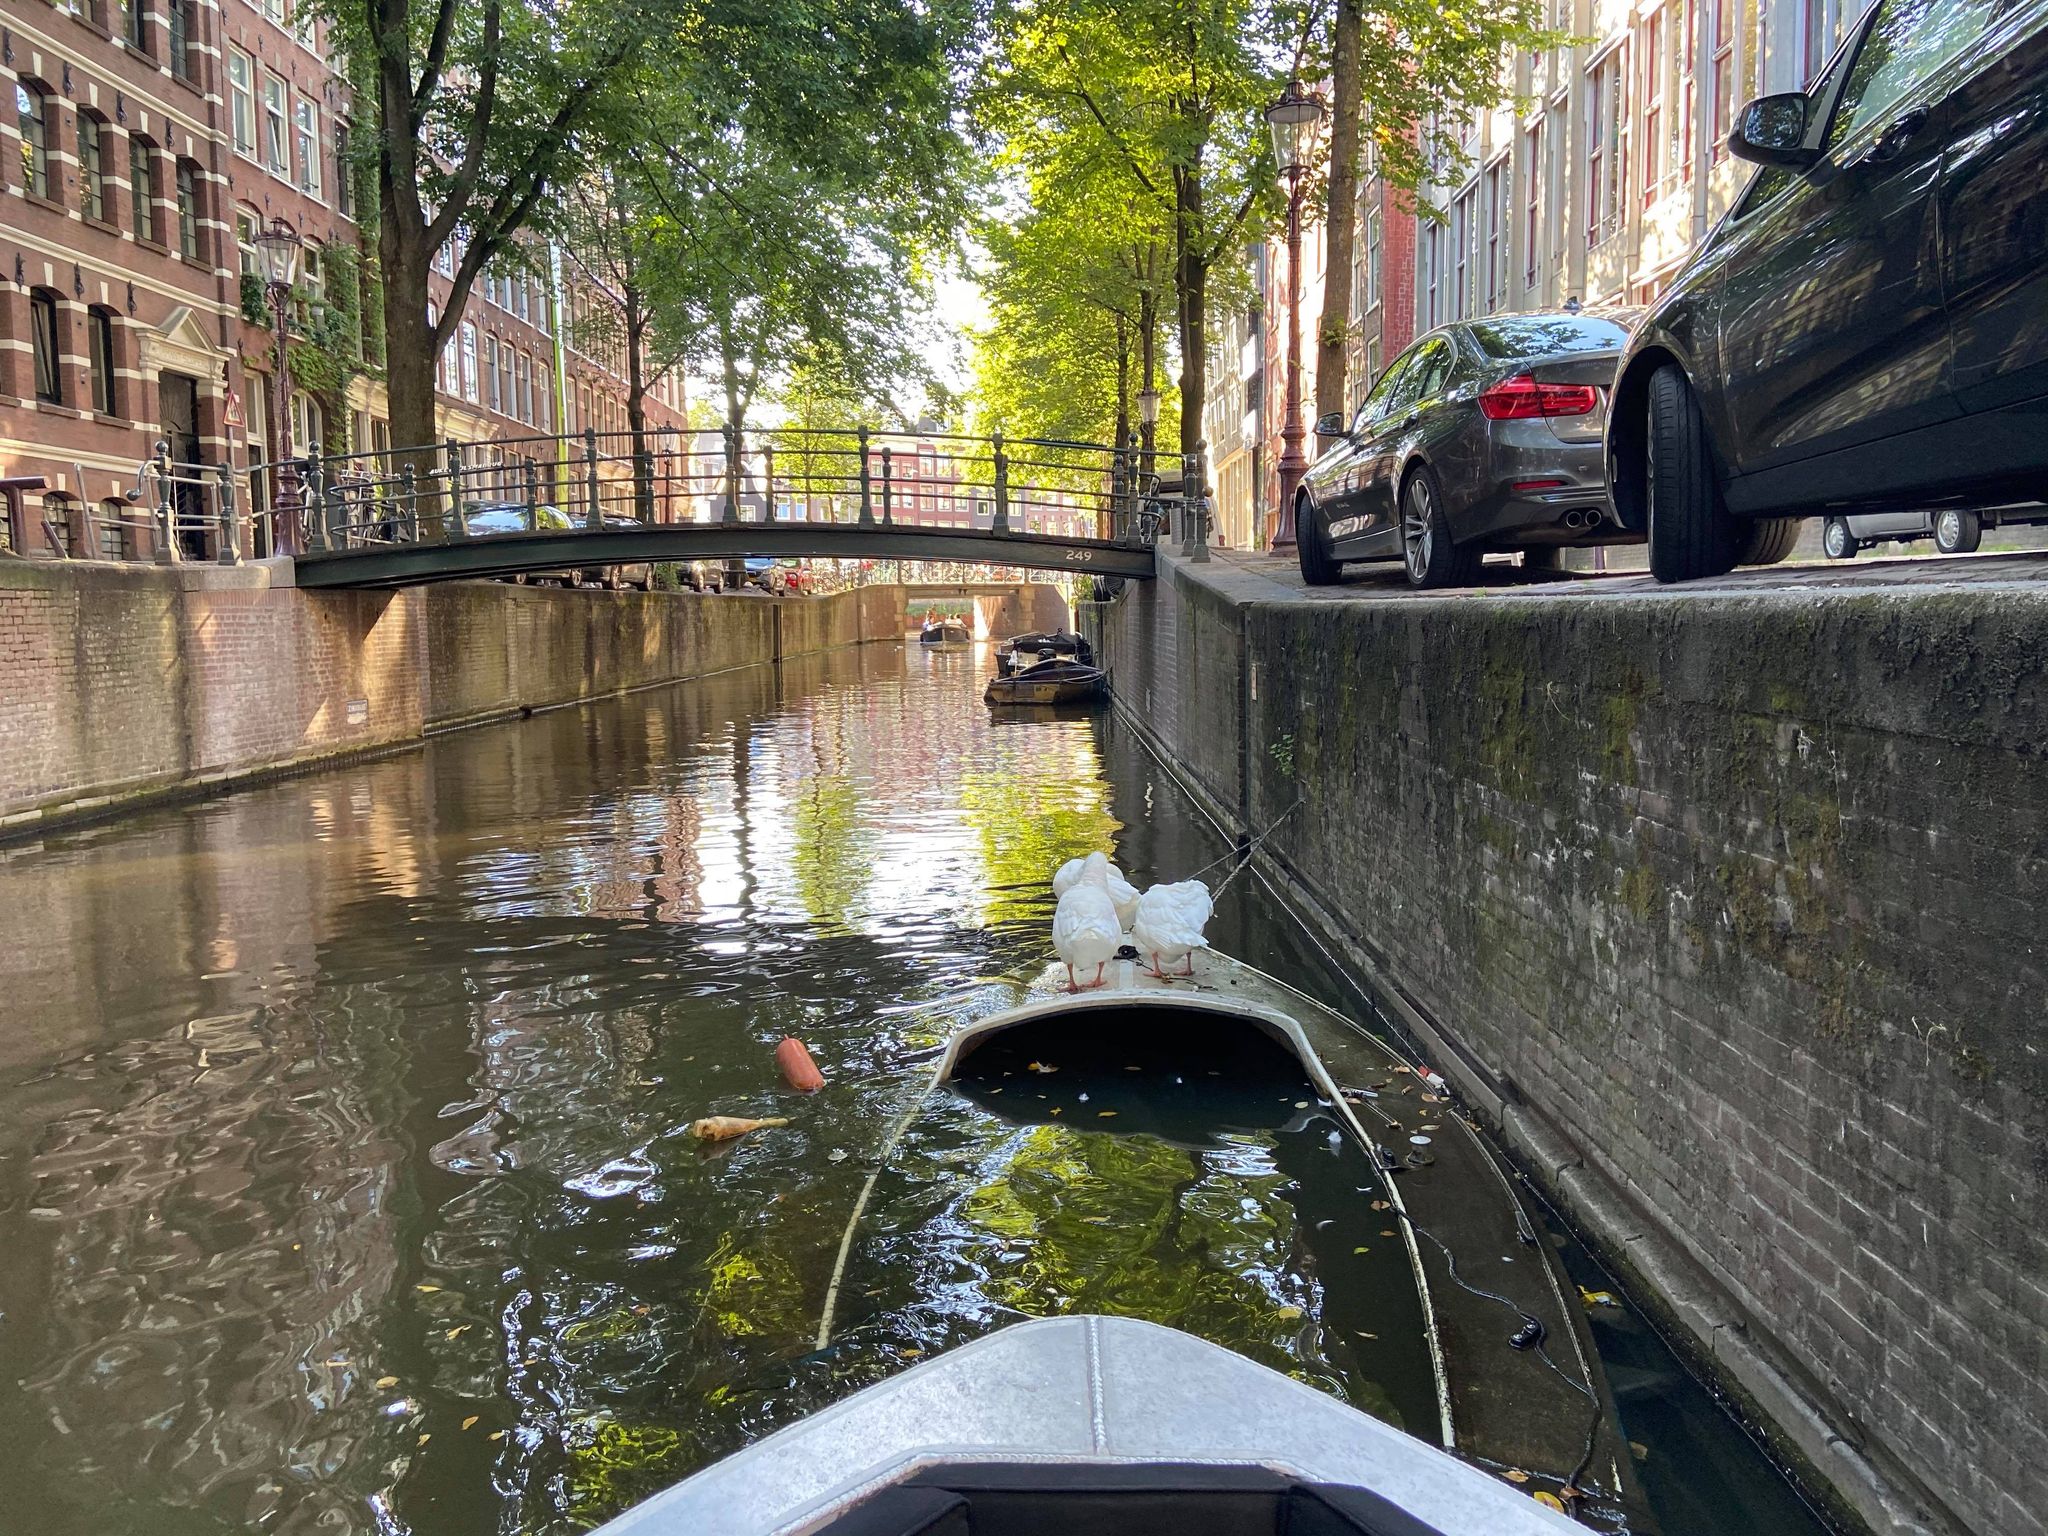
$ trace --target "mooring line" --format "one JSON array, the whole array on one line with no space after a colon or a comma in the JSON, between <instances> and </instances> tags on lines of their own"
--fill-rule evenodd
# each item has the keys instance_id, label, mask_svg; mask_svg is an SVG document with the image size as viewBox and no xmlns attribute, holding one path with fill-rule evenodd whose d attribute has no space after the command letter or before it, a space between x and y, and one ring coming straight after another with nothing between
<instances>
[{"instance_id":1,"label":"mooring line","mask_svg":"<svg viewBox=\"0 0 2048 1536\"><path fill-rule=\"evenodd\" d=\"M938 1085L943 1055L916 1101L897 1121L882 1146L876 1164L866 1179L843 1232L824 1302L814 1348L822 1351L829 1343L839 1295L857 1227L881 1174L885 1171L897 1145Z\"/></svg>"}]
</instances>

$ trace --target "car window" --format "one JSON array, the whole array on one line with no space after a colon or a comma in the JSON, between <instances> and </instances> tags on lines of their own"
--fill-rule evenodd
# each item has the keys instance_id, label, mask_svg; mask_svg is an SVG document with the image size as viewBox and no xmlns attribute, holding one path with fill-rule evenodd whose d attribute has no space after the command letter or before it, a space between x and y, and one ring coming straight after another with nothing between
<instances>
[{"instance_id":1,"label":"car window","mask_svg":"<svg viewBox=\"0 0 2048 1536\"><path fill-rule=\"evenodd\" d=\"M1413 363L1417 354L1412 350L1396 357L1381 374L1360 408L1353 429L1353 435L1360 435L1372 425L1385 417L1394 394L1401 386L1402 375Z\"/></svg>"},{"instance_id":2,"label":"car window","mask_svg":"<svg viewBox=\"0 0 2048 1536\"><path fill-rule=\"evenodd\" d=\"M1530 315L1501 317L1470 322L1465 331L1488 361L1505 362L1554 354L1619 349L1625 342L1636 313L1631 311L1621 318L1603 315Z\"/></svg>"},{"instance_id":3,"label":"car window","mask_svg":"<svg viewBox=\"0 0 2048 1536\"><path fill-rule=\"evenodd\" d=\"M1833 116L1824 147L1830 152L1864 126L1882 126L1890 114L1923 82L1981 36L2004 8L2004 0L1878 0L1875 14L1865 30Z\"/></svg>"},{"instance_id":4,"label":"car window","mask_svg":"<svg viewBox=\"0 0 2048 1536\"><path fill-rule=\"evenodd\" d=\"M1440 392L1448 381L1453 359L1451 346L1446 339L1439 337L1426 342L1418 355L1409 377L1404 379L1397 406L1406 406L1430 399Z\"/></svg>"}]
</instances>

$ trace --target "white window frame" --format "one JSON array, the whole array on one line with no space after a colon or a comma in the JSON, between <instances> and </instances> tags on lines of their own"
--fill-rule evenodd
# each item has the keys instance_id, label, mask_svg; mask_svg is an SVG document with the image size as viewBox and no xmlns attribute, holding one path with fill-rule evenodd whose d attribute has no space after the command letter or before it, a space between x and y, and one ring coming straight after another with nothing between
<instances>
[{"instance_id":1,"label":"white window frame","mask_svg":"<svg viewBox=\"0 0 2048 1536\"><path fill-rule=\"evenodd\" d=\"M317 200L323 199L322 150L319 105L301 93L293 102L293 130L294 146L298 161L298 187L305 194Z\"/></svg>"},{"instance_id":2,"label":"white window frame","mask_svg":"<svg viewBox=\"0 0 2048 1536\"><path fill-rule=\"evenodd\" d=\"M461 393L464 399L471 403L479 403L478 356L478 333L474 323L465 321L460 324L459 335L460 345Z\"/></svg>"},{"instance_id":3,"label":"white window frame","mask_svg":"<svg viewBox=\"0 0 2048 1536\"><path fill-rule=\"evenodd\" d=\"M253 161L258 155L258 123L255 94L256 65L250 54L231 46L228 51L228 73L231 101L231 126L233 142L236 152Z\"/></svg>"},{"instance_id":4,"label":"white window frame","mask_svg":"<svg viewBox=\"0 0 2048 1536\"><path fill-rule=\"evenodd\" d=\"M266 71L263 75L260 126L261 163L271 174L290 180L291 121L288 86L282 77Z\"/></svg>"}]
</instances>

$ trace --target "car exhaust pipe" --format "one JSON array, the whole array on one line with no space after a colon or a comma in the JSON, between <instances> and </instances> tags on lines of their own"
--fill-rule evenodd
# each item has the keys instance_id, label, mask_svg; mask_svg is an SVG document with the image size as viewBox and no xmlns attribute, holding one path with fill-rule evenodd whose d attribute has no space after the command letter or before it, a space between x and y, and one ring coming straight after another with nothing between
<instances>
[{"instance_id":1,"label":"car exhaust pipe","mask_svg":"<svg viewBox=\"0 0 2048 1536\"><path fill-rule=\"evenodd\" d=\"M1601 515L1597 510L1587 509L1575 509L1566 513L1563 519L1563 525L1567 530L1580 531L1592 529L1601 522Z\"/></svg>"}]
</instances>

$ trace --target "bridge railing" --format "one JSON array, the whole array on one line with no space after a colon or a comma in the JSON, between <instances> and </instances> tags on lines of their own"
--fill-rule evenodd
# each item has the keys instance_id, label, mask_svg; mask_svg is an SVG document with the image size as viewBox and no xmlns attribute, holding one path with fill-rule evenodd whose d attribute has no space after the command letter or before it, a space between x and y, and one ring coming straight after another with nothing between
<instances>
[{"instance_id":1,"label":"bridge railing","mask_svg":"<svg viewBox=\"0 0 2048 1536\"><path fill-rule=\"evenodd\" d=\"M1045 534L1132 544L1151 541L1154 521L1140 514L1152 487L1135 451L1082 442L880 429L777 426L742 432L733 429L585 432L338 453L251 467L254 474L275 485L280 548L333 552L515 532L598 530L640 524L727 522L823 522L885 529L950 527L1019 535Z\"/></svg>"}]
</instances>

